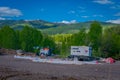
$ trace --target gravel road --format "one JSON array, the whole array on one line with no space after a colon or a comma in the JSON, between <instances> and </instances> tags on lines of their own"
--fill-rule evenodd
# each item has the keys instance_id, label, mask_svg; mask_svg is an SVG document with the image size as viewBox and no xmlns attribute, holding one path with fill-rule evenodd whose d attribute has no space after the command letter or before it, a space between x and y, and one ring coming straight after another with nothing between
<instances>
[{"instance_id":1,"label":"gravel road","mask_svg":"<svg viewBox=\"0 0 120 80\"><path fill-rule=\"evenodd\" d=\"M67 65L62 64L58 64L42 63L36 63L29 60L17 59L14 58L14 55L0 55L0 80L120 80L120 61L115 62L117 63L111 64L92 64L76 65L71 65L65 64Z\"/></svg>"}]
</instances>

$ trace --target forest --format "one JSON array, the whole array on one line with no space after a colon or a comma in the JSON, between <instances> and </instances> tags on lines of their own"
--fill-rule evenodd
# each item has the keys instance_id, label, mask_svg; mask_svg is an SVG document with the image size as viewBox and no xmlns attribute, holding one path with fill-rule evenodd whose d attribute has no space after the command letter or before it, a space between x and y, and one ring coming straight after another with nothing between
<instances>
[{"instance_id":1,"label":"forest","mask_svg":"<svg viewBox=\"0 0 120 80\"><path fill-rule=\"evenodd\" d=\"M22 28L24 29L19 30L15 30L9 26L3 26L0 30L0 48L15 49L15 50L20 49L21 49L28 52L35 52L34 46L35 47L39 46L40 48L44 47L48 47L51 48L54 54L61 55L62 57L66 57L66 56L70 55L70 46L91 46L93 51L92 56L101 57L112 57L116 59L120 59L120 25L115 26L111 27L103 28L99 22L95 21L91 23L89 30L84 27L81 27L78 33L68 34L58 34L52 35L41 33L41 31L35 28L28 26L27 25Z\"/></svg>"}]
</instances>

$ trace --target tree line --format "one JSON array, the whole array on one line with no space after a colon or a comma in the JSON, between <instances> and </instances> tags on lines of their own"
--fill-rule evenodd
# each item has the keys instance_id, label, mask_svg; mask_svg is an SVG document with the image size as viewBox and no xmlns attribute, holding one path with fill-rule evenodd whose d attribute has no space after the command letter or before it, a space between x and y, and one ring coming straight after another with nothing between
<instances>
[{"instance_id":1,"label":"tree line","mask_svg":"<svg viewBox=\"0 0 120 80\"><path fill-rule=\"evenodd\" d=\"M35 51L34 47L46 47L55 48L55 44L51 37L47 36L49 35L44 35L41 33L42 32L34 28L27 26L26 26L21 30L14 30L11 28L9 27L11 26L5 26L1 28L0 31L0 47L2 48L13 49L18 50L16 49L21 49L28 52L28 51L33 52Z\"/></svg>"},{"instance_id":2,"label":"tree line","mask_svg":"<svg viewBox=\"0 0 120 80\"><path fill-rule=\"evenodd\" d=\"M70 53L70 46L88 46L92 47L92 56L101 57L112 57L116 59L120 59L120 25L111 27L108 27L103 30L103 28L100 24L99 22L95 21L91 23L89 30L83 27L84 28L81 28L79 32L74 34L66 34L68 35L64 34L66 35L62 34L58 34L53 36L55 43L56 41L59 46L60 47L58 47L60 51L61 49L61 54L65 55L69 55Z\"/></svg>"},{"instance_id":3,"label":"tree line","mask_svg":"<svg viewBox=\"0 0 120 80\"><path fill-rule=\"evenodd\" d=\"M91 23L89 30L83 27L84 28L81 28L79 32L74 34L60 34L52 35L42 34L41 31L31 27L27 26L26 26L21 30L14 30L8 26L5 26L0 29L0 46L1 48L16 49L21 49L25 51L30 51L34 52L34 47L38 46L41 47L48 47L52 49L53 51L53 53L58 54L64 56L70 55L70 46L92 46L93 56L102 57L112 57L116 59L120 59L120 25L111 27L109 27L103 30L103 28L100 24L99 22L95 21Z\"/></svg>"}]
</instances>

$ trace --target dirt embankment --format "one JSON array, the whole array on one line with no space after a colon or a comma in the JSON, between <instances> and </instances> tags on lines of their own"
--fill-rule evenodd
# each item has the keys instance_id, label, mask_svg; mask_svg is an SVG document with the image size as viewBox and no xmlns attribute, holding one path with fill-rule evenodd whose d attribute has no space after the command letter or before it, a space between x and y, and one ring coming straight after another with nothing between
<instances>
[{"instance_id":1,"label":"dirt embankment","mask_svg":"<svg viewBox=\"0 0 120 80\"><path fill-rule=\"evenodd\" d=\"M10 49L0 48L0 54L17 54L16 51L17 50Z\"/></svg>"}]
</instances>

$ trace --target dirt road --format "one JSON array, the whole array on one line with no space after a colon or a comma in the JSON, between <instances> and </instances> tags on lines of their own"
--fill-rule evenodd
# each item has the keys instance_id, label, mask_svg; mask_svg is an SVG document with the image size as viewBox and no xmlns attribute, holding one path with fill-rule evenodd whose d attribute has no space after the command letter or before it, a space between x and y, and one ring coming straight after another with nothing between
<instances>
[{"instance_id":1,"label":"dirt road","mask_svg":"<svg viewBox=\"0 0 120 80\"><path fill-rule=\"evenodd\" d=\"M84 65L69 65L57 64L41 63L37 63L27 60L19 59L15 59L13 56L15 55L0 55L0 80L120 80L120 63L119 61L114 64L100 64L92 65L88 64Z\"/></svg>"}]
</instances>

